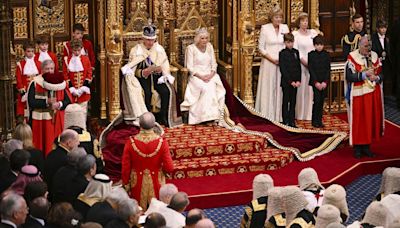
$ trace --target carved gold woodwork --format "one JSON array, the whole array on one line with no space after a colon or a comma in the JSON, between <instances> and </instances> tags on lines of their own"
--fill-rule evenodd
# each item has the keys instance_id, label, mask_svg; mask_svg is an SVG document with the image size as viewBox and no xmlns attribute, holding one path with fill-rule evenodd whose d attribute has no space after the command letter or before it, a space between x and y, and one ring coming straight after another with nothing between
<instances>
[{"instance_id":1,"label":"carved gold woodwork","mask_svg":"<svg viewBox=\"0 0 400 228\"><path fill-rule=\"evenodd\" d=\"M281 5L279 0L256 0L255 3L255 12L256 16L257 24L263 24L267 23L268 19L268 16L273 7L277 4Z\"/></svg>"},{"instance_id":2,"label":"carved gold woodwork","mask_svg":"<svg viewBox=\"0 0 400 228\"><path fill-rule=\"evenodd\" d=\"M98 6L97 4L99 14L98 21L98 38L99 48L98 59L100 63L100 67L99 71L100 77L100 119L104 119L103 120L107 118L107 90L106 92L107 86L106 88L107 82L107 66L106 57L104 33L105 29L105 10L104 12L105 1L103 0L97 0L98 4Z\"/></svg>"},{"instance_id":3,"label":"carved gold woodwork","mask_svg":"<svg viewBox=\"0 0 400 228\"><path fill-rule=\"evenodd\" d=\"M331 73L330 84L328 87L327 98L324 104L324 110L329 113L333 113L344 112L346 111L346 104L344 94L344 89L345 83L344 85L345 73L344 71L345 67L345 63L332 63L331 66Z\"/></svg>"},{"instance_id":4,"label":"carved gold woodwork","mask_svg":"<svg viewBox=\"0 0 400 228\"><path fill-rule=\"evenodd\" d=\"M65 17L65 12L68 12L68 5L69 1L59 0L53 5L42 5L43 1L39 0L34 0L34 29L36 35L43 34L67 33L68 29Z\"/></svg>"},{"instance_id":5,"label":"carved gold woodwork","mask_svg":"<svg viewBox=\"0 0 400 228\"><path fill-rule=\"evenodd\" d=\"M291 23L295 22L299 14L304 11L304 5L303 0L291 0L290 5L290 21Z\"/></svg>"},{"instance_id":6,"label":"carved gold woodwork","mask_svg":"<svg viewBox=\"0 0 400 228\"><path fill-rule=\"evenodd\" d=\"M87 3L79 3L74 5L74 9L75 13L74 23L80 23L84 26L85 30L84 33L87 34L89 33L89 4Z\"/></svg>"},{"instance_id":7,"label":"carved gold woodwork","mask_svg":"<svg viewBox=\"0 0 400 228\"><path fill-rule=\"evenodd\" d=\"M14 45L15 59L17 62L23 59L24 57L24 53L23 44L16 44Z\"/></svg>"},{"instance_id":8,"label":"carved gold woodwork","mask_svg":"<svg viewBox=\"0 0 400 228\"><path fill-rule=\"evenodd\" d=\"M21 39L28 38L28 20L27 22L28 16L27 7L15 7L11 10L13 10L13 17L14 35L14 39Z\"/></svg>"},{"instance_id":9,"label":"carved gold woodwork","mask_svg":"<svg viewBox=\"0 0 400 228\"><path fill-rule=\"evenodd\" d=\"M64 42L56 42L54 46L55 54L56 54L59 65L60 66L64 65L63 64L63 56L64 46Z\"/></svg>"}]
</instances>

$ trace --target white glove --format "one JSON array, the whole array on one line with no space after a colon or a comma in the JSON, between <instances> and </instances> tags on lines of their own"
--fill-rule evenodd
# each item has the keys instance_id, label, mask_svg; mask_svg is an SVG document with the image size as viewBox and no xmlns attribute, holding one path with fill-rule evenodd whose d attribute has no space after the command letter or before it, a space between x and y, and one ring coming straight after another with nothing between
<instances>
[{"instance_id":1,"label":"white glove","mask_svg":"<svg viewBox=\"0 0 400 228\"><path fill-rule=\"evenodd\" d=\"M69 89L72 95L74 96L78 96L77 91L78 90L74 87L70 87Z\"/></svg>"},{"instance_id":2,"label":"white glove","mask_svg":"<svg viewBox=\"0 0 400 228\"><path fill-rule=\"evenodd\" d=\"M131 67L127 64L125 65L121 68L121 71L124 76L125 75L130 75L134 73Z\"/></svg>"},{"instance_id":3,"label":"white glove","mask_svg":"<svg viewBox=\"0 0 400 228\"><path fill-rule=\"evenodd\" d=\"M82 86L80 89L80 92L81 90L83 95L83 93L90 94L91 93L90 88L86 86Z\"/></svg>"},{"instance_id":4,"label":"white glove","mask_svg":"<svg viewBox=\"0 0 400 228\"><path fill-rule=\"evenodd\" d=\"M27 100L27 94L29 93L25 93L21 98L21 102L26 102Z\"/></svg>"},{"instance_id":5,"label":"white glove","mask_svg":"<svg viewBox=\"0 0 400 228\"><path fill-rule=\"evenodd\" d=\"M76 90L76 96L79 97L83 94L82 87L80 87L80 88Z\"/></svg>"},{"instance_id":6,"label":"white glove","mask_svg":"<svg viewBox=\"0 0 400 228\"><path fill-rule=\"evenodd\" d=\"M158 84L162 84L167 82L167 81L171 84L173 84L175 79L172 75L163 75L165 76L160 77L157 82Z\"/></svg>"}]
</instances>

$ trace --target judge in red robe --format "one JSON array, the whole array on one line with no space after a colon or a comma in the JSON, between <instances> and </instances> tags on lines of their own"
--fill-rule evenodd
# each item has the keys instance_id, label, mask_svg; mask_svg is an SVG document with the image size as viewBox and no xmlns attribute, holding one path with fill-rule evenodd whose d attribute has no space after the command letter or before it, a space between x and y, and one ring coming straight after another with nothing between
<instances>
[{"instance_id":1,"label":"judge in red robe","mask_svg":"<svg viewBox=\"0 0 400 228\"><path fill-rule=\"evenodd\" d=\"M95 56L93 48L91 41L83 38L84 33L85 29L82 24L78 23L73 26L72 40L80 40L82 43L83 49L82 47L81 54L84 55L88 56L89 60L90 60L91 66L93 69L95 66ZM64 43L64 48L63 55L64 57L72 55L72 52L71 41L69 41Z\"/></svg>"},{"instance_id":2,"label":"judge in red robe","mask_svg":"<svg viewBox=\"0 0 400 228\"><path fill-rule=\"evenodd\" d=\"M348 105L348 113L350 128L350 144L354 146L354 157L359 158L363 155L370 157L376 156L370 151L370 145L374 139L376 140L383 136L384 128L384 117L382 91L381 82L382 84L381 63L376 52L371 51L370 44L366 36L360 39L359 48L349 54L346 66L346 79L347 83L346 92L346 98Z\"/></svg>"},{"instance_id":3,"label":"judge in red robe","mask_svg":"<svg viewBox=\"0 0 400 228\"><path fill-rule=\"evenodd\" d=\"M37 76L30 84L28 91L28 101L30 113L30 118L33 135L33 143L36 148L44 152L46 156L52 149L53 140L64 130L64 111L67 105L71 103L71 99L62 74L57 72L55 73L47 73Z\"/></svg>"},{"instance_id":4,"label":"judge in red robe","mask_svg":"<svg viewBox=\"0 0 400 228\"><path fill-rule=\"evenodd\" d=\"M167 141L162 137L154 132L155 118L153 114L148 112L139 117L139 122L141 129L140 133L134 136L132 136L126 141L122 158L122 182L130 192L130 196L137 200L142 208L146 210L150 202L153 197L158 198L158 194L161 184L165 184L164 172L171 173L174 168Z\"/></svg>"},{"instance_id":5,"label":"judge in red robe","mask_svg":"<svg viewBox=\"0 0 400 228\"><path fill-rule=\"evenodd\" d=\"M59 68L58 61L56 54L48 50L49 42L48 36L46 35L42 35L37 38L36 42L39 48L39 52L35 53L35 61L40 61L38 62L42 63L46 60L51 60L54 62L55 66L55 72L58 72Z\"/></svg>"},{"instance_id":6,"label":"judge in red robe","mask_svg":"<svg viewBox=\"0 0 400 228\"><path fill-rule=\"evenodd\" d=\"M64 57L63 68L64 80L66 80L68 86L71 93L73 97L73 102L80 104L84 111L86 117L87 109L87 104L90 99L90 84L92 80L92 68L88 57L81 54L82 46L82 42L79 40L73 40L71 43L72 50L73 50L71 55Z\"/></svg>"},{"instance_id":7,"label":"judge in red robe","mask_svg":"<svg viewBox=\"0 0 400 228\"><path fill-rule=\"evenodd\" d=\"M35 44L30 41L24 44L25 58L17 63L16 70L16 87L18 91L17 98L17 104L16 113L17 115L27 117L29 113L28 113L26 101L27 97L26 91L27 93L28 86L35 76L39 75L41 70L41 63L34 59Z\"/></svg>"}]
</instances>

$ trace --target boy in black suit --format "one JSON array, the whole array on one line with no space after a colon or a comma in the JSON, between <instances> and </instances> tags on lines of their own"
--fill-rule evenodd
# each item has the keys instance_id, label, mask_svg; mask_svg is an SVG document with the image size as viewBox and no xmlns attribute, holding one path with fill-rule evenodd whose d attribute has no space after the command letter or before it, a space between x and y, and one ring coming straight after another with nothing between
<instances>
[{"instance_id":1,"label":"boy in black suit","mask_svg":"<svg viewBox=\"0 0 400 228\"><path fill-rule=\"evenodd\" d=\"M330 57L328 53L324 49L324 40L322 36L318 34L313 40L315 50L308 53L308 67L310 75L309 85L313 87L314 98L313 99L312 122L312 126L318 128L324 127L322 120L323 109L324 99L326 95L326 90L328 82L330 78Z\"/></svg>"},{"instance_id":2,"label":"boy in black suit","mask_svg":"<svg viewBox=\"0 0 400 228\"><path fill-rule=\"evenodd\" d=\"M372 41L372 50L376 52L377 53L379 58L381 58L383 75L386 79L389 79L384 81L389 82L390 79L394 81L391 75L391 66L390 49L390 45L389 40L386 36L387 30L387 22L381 19L379 19L376 24L377 32L373 34L371 39ZM393 90L395 90L394 85L393 87L394 83L391 85ZM388 88L385 83L384 88Z\"/></svg>"},{"instance_id":3,"label":"boy in black suit","mask_svg":"<svg viewBox=\"0 0 400 228\"><path fill-rule=\"evenodd\" d=\"M301 67L300 62L299 53L297 49L293 48L294 38L293 34L289 33L284 35L284 41L286 48L279 52L279 66L281 73L281 85L283 92L282 114L283 120L283 124L293 127L296 127L295 122L295 109L296 101L297 89L300 85L301 79Z\"/></svg>"}]
</instances>

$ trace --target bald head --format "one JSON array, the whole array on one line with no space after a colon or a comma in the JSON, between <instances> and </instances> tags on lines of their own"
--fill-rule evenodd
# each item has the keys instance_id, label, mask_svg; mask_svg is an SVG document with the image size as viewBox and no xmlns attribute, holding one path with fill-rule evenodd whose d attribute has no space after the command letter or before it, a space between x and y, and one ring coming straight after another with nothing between
<instances>
[{"instance_id":1,"label":"bald head","mask_svg":"<svg viewBox=\"0 0 400 228\"><path fill-rule=\"evenodd\" d=\"M77 132L73 130L69 129L67 129L63 131L60 136L60 142L63 146L67 147L67 149L71 150L77 147L78 147L79 143L79 136Z\"/></svg>"},{"instance_id":2,"label":"bald head","mask_svg":"<svg viewBox=\"0 0 400 228\"><path fill-rule=\"evenodd\" d=\"M215 226L213 222L209 219L201 219L195 226L195 228L215 228Z\"/></svg>"},{"instance_id":3,"label":"bald head","mask_svg":"<svg viewBox=\"0 0 400 228\"><path fill-rule=\"evenodd\" d=\"M183 212L188 205L189 205L189 201L188 196L185 192L177 192L171 199L171 203L170 201L169 208L170 208L178 212Z\"/></svg>"},{"instance_id":4,"label":"bald head","mask_svg":"<svg viewBox=\"0 0 400 228\"><path fill-rule=\"evenodd\" d=\"M46 197L38 197L34 199L29 203L30 213L33 216L37 218L46 219L47 219L48 209L49 211L50 206L49 202Z\"/></svg>"},{"instance_id":5,"label":"bald head","mask_svg":"<svg viewBox=\"0 0 400 228\"><path fill-rule=\"evenodd\" d=\"M155 119L154 115L151 112L147 112L143 114L139 117L139 123L140 127L146 130L152 129L155 125Z\"/></svg>"},{"instance_id":6,"label":"bald head","mask_svg":"<svg viewBox=\"0 0 400 228\"><path fill-rule=\"evenodd\" d=\"M187 227L194 227L197 223L199 221L202 219L206 218L204 211L196 208L189 211L186 217L186 222L185 220L186 226Z\"/></svg>"}]
</instances>

